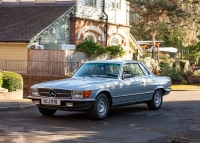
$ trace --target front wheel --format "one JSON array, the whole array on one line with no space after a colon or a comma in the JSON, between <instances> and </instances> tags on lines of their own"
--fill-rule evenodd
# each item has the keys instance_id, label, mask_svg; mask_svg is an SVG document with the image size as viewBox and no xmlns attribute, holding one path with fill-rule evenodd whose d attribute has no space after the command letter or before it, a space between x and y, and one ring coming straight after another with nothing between
<instances>
[{"instance_id":1,"label":"front wheel","mask_svg":"<svg viewBox=\"0 0 200 143\"><path fill-rule=\"evenodd\" d=\"M147 104L149 109L153 110L157 110L161 107L162 103L162 98L163 98L161 90L156 90L154 93L153 97L152 98Z\"/></svg>"},{"instance_id":2,"label":"front wheel","mask_svg":"<svg viewBox=\"0 0 200 143\"><path fill-rule=\"evenodd\" d=\"M100 120L105 118L107 116L109 108L109 104L108 99L105 94L102 94L102 93L98 95L94 104L92 107L89 112L90 116L92 119L96 119Z\"/></svg>"},{"instance_id":3,"label":"front wheel","mask_svg":"<svg viewBox=\"0 0 200 143\"><path fill-rule=\"evenodd\" d=\"M38 107L39 111L42 115L47 116L53 115L56 111L56 110L45 108Z\"/></svg>"}]
</instances>

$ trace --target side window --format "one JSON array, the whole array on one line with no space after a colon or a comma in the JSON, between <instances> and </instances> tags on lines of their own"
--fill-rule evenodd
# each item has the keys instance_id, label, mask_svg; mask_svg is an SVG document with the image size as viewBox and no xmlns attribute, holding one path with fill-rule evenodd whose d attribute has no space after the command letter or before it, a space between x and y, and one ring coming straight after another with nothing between
<instances>
[{"instance_id":1,"label":"side window","mask_svg":"<svg viewBox=\"0 0 200 143\"><path fill-rule=\"evenodd\" d=\"M95 6L96 6L96 0L86 0L85 3L86 5Z\"/></svg>"},{"instance_id":2,"label":"side window","mask_svg":"<svg viewBox=\"0 0 200 143\"><path fill-rule=\"evenodd\" d=\"M145 75L141 68L140 67L137 63L127 63L129 64L125 64L123 67L123 74L130 74L132 78L133 77L140 76L144 76Z\"/></svg>"},{"instance_id":3,"label":"side window","mask_svg":"<svg viewBox=\"0 0 200 143\"><path fill-rule=\"evenodd\" d=\"M139 64L141 68L145 73L147 75L151 75L151 74L146 68L146 67L141 64Z\"/></svg>"}]
</instances>

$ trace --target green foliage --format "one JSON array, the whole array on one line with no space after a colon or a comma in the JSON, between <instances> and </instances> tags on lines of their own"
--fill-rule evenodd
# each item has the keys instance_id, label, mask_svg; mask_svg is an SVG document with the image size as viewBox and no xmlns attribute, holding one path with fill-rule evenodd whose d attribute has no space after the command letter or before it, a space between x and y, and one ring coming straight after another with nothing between
<instances>
[{"instance_id":1,"label":"green foliage","mask_svg":"<svg viewBox=\"0 0 200 143\"><path fill-rule=\"evenodd\" d=\"M125 56L125 52L120 45L114 45L106 47L106 50L110 56L111 59L123 56L124 54Z\"/></svg>"},{"instance_id":2,"label":"green foliage","mask_svg":"<svg viewBox=\"0 0 200 143\"><path fill-rule=\"evenodd\" d=\"M182 37L183 33L181 28L179 27L173 28L175 27L171 27L165 24L161 24L163 25L159 25L157 29L157 33L156 38L158 39L162 39L163 41L163 43L161 43L162 46L167 47L175 47L179 48L182 47L182 43L181 39L178 38L181 37Z\"/></svg>"},{"instance_id":3,"label":"green foliage","mask_svg":"<svg viewBox=\"0 0 200 143\"><path fill-rule=\"evenodd\" d=\"M195 70L197 71L194 71L193 75L196 76L200 76L200 70Z\"/></svg>"},{"instance_id":4,"label":"green foliage","mask_svg":"<svg viewBox=\"0 0 200 143\"><path fill-rule=\"evenodd\" d=\"M186 61L182 60L179 61L181 70L184 71L186 65Z\"/></svg>"},{"instance_id":5,"label":"green foliage","mask_svg":"<svg viewBox=\"0 0 200 143\"><path fill-rule=\"evenodd\" d=\"M90 40L85 39L83 42L78 45L77 44L76 50L83 52L85 52L88 56L88 57L93 59L97 57L106 53L106 49L101 46L101 45Z\"/></svg>"},{"instance_id":6,"label":"green foliage","mask_svg":"<svg viewBox=\"0 0 200 143\"><path fill-rule=\"evenodd\" d=\"M149 57L151 57L151 53L144 53L142 56L142 58Z\"/></svg>"},{"instance_id":7,"label":"green foliage","mask_svg":"<svg viewBox=\"0 0 200 143\"><path fill-rule=\"evenodd\" d=\"M160 53L159 55L159 59L164 60L162 61L167 61L168 59L167 55L163 54Z\"/></svg>"},{"instance_id":8,"label":"green foliage","mask_svg":"<svg viewBox=\"0 0 200 143\"><path fill-rule=\"evenodd\" d=\"M161 61L159 64L159 65L161 68L161 70L165 68L166 67L170 67L170 63L167 61Z\"/></svg>"},{"instance_id":9,"label":"green foliage","mask_svg":"<svg viewBox=\"0 0 200 143\"><path fill-rule=\"evenodd\" d=\"M23 80L22 76L14 72L4 71L2 72L3 78L3 82L2 87L8 89L9 92L15 91L17 89L22 89L23 87Z\"/></svg>"},{"instance_id":10,"label":"green foliage","mask_svg":"<svg viewBox=\"0 0 200 143\"><path fill-rule=\"evenodd\" d=\"M188 83L185 79L183 82L184 85L187 85Z\"/></svg>"},{"instance_id":11,"label":"green foliage","mask_svg":"<svg viewBox=\"0 0 200 143\"><path fill-rule=\"evenodd\" d=\"M178 68L171 67L169 63L165 62L161 62L160 64L161 70L161 75L163 76L167 76L171 77L172 80L181 80L183 77L183 72Z\"/></svg>"},{"instance_id":12,"label":"green foliage","mask_svg":"<svg viewBox=\"0 0 200 143\"><path fill-rule=\"evenodd\" d=\"M153 0L155 1L149 0L128 0L130 3L131 8L132 12L131 15L135 15L133 19L131 19L131 23L132 27L131 32L136 38L137 39L146 40L150 40L152 39L151 34L152 32L156 32L158 37L157 39L161 39L165 41L170 45L167 46L172 46L177 41L173 38L181 34L181 28L183 28L179 25L181 24L181 19L185 18L186 17L188 13L182 9L182 3L180 2L173 2L173 5L171 0Z\"/></svg>"},{"instance_id":13,"label":"green foliage","mask_svg":"<svg viewBox=\"0 0 200 143\"><path fill-rule=\"evenodd\" d=\"M197 62L197 58L200 57L200 42L196 42L198 43L189 46L184 49L189 50L188 54L184 55L188 58L189 58L190 63L191 65L196 63Z\"/></svg>"},{"instance_id":14,"label":"green foliage","mask_svg":"<svg viewBox=\"0 0 200 143\"><path fill-rule=\"evenodd\" d=\"M197 41L196 37L193 36L193 33L199 33L200 23L199 14L200 10L198 9L200 6L200 2L197 0L190 0L185 1L179 0L126 0L130 2L130 12L131 10L130 17L130 25L132 25L131 32L136 38L138 40L152 40L151 33L156 31L156 39L163 40L162 46L180 47L180 43L182 40L185 45L190 45ZM193 28L190 26L193 25Z\"/></svg>"},{"instance_id":15,"label":"green foliage","mask_svg":"<svg viewBox=\"0 0 200 143\"><path fill-rule=\"evenodd\" d=\"M0 87L1 87L3 83L3 78L2 80L3 76L1 72L0 70Z\"/></svg>"},{"instance_id":16,"label":"green foliage","mask_svg":"<svg viewBox=\"0 0 200 143\"><path fill-rule=\"evenodd\" d=\"M101 56L105 54L108 54L110 58L115 58L123 56L125 53L121 46L119 45L115 45L109 46L105 48L104 48L100 45L90 40L85 39L84 41L77 46L76 50L79 51L85 52L88 56L88 57L93 59L99 57L97 56Z\"/></svg>"}]
</instances>

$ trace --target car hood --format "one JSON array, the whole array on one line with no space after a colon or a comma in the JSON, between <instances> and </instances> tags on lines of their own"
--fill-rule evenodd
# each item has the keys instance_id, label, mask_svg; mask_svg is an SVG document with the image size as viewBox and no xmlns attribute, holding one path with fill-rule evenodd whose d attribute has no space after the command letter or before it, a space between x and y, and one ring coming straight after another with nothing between
<instances>
[{"instance_id":1,"label":"car hood","mask_svg":"<svg viewBox=\"0 0 200 143\"><path fill-rule=\"evenodd\" d=\"M33 88L41 88L58 89L65 89L72 90L79 87L84 86L88 86L92 85L94 86L96 84L102 84L108 82L116 81L116 79L104 78L71 78L67 79L64 79L51 81L39 83L32 86L30 87Z\"/></svg>"}]
</instances>

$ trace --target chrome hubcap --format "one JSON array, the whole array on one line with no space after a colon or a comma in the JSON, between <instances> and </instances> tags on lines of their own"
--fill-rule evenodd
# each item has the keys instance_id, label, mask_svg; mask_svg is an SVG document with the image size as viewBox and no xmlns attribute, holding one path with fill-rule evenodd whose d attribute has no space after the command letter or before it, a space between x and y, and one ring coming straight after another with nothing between
<instances>
[{"instance_id":1,"label":"chrome hubcap","mask_svg":"<svg viewBox=\"0 0 200 143\"><path fill-rule=\"evenodd\" d=\"M97 105L99 115L102 116L106 113L107 109L107 105L105 99L100 99L98 102L98 107Z\"/></svg>"},{"instance_id":2,"label":"chrome hubcap","mask_svg":"<svg viewBox=\"0 0 200 143\"><path fill-rule=\"evenodd\" d=\"M156 92L154 99L155 105L158 107L161 103L161 94L158 92Z\"/></svg>"}]
</instances>

